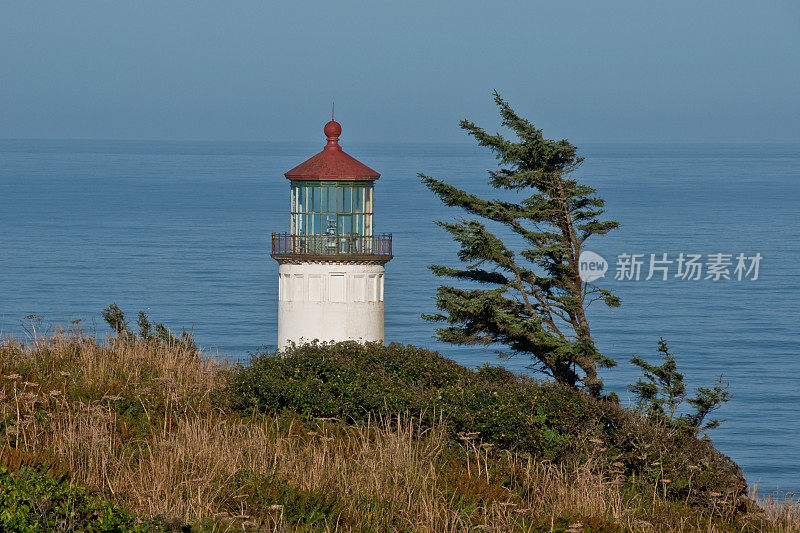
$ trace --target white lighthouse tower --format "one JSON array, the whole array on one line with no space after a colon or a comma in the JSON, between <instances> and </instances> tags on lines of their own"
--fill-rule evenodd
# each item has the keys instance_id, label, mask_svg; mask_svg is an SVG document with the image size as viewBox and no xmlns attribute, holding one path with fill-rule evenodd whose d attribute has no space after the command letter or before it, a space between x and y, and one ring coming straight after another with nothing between
<instances>
[{"instance_id":1,"label":"white lighthouse tower","mask_svg":"<svg viewBox=\"0 0 800 533\"><path fill-rule=\"evenodd\" d=\"M322 151L286 173L285 177L290 180L290 233L272 233L272 257L279 262L278 347L283 349L293 342L299 344L314 341L335 341L354 340L359 342L384 341L384 264L392 258L391 234L375 234L373 223L373 185L380 175L343 151L339 144L341 125L332 120L323 127L328 142Z\"/></svg>"}]
</instances>

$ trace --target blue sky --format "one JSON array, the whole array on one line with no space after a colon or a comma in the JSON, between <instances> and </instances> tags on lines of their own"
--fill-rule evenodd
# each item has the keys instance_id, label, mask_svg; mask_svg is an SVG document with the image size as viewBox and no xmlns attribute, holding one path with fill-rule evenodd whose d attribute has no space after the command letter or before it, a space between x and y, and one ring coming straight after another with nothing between
<instances>
[{"instance_id":1,"label":"blue sky","mask_svg":"<svg viewBox=\"0 0 800 533\"><path fill-rule=\"evenodd\" d=\"M793 1L682 1L662 2L624 1L415 2L221 1L37 2L0 1L0 138L185 139L220 140L318 141L333 98L347 141L467 141L456 122L465 116L491 128L498 124L489 93L496 88L550 137L566 137L576 142L800 142L800 5Z\"/></svg>"}]
</instances>

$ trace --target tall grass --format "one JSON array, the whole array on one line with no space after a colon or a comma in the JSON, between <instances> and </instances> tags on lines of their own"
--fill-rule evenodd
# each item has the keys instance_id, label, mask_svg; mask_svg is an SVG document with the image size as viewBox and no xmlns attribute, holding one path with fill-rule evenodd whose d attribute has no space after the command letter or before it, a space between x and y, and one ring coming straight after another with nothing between
<instances>
[{"instance_id":1,"label":"tall grass","mask_svg":"<svg viewBox=\"0 0 800 533\"><path fill-rule=\"evenodd\" d=\"M224 388L233 367L175 346L162 346L152 342L101 342L83 336L59 334L24 344L7 339L0 344L0 422L3 460L21 454L65 468L73 481L86 484L135 512L218 531L241 530L390 530L442 532L475 529L485 531L578 530L679 531L800 531L800 514L796 503L769 500L748 516L728 520L712 519L684 504L663 499L658 485L651 494L631 493L621 477L591 459L556 465L524 454L492 449L468 434L455 439L446 433L444 424L424 425L411 412L351 425L335 420L306 420L288 415L239 415L227 407Z\"/></svg>"}]
</instances>

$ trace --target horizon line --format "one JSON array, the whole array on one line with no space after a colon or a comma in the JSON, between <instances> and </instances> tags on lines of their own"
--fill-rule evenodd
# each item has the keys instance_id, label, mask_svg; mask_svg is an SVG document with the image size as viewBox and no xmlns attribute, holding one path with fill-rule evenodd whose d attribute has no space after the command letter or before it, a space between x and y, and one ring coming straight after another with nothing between
<instances>
[{"instance_id":1,"label":"horizon line","mask_svg":"<svg viewBox=\"0 0 800 533\"><path fill-rule=\"evenodd\" d=\"M317 140L281 140L259 139L212 139L190 138L103 138L81 137L0 137L0 142L7 141L59 141L82 142L149 142L182 143L190 142L197 143L278 143L283 144L306 143L317 143ZM790 141L763 140L755 141L663 141L617 140L607 141L587 140L574 142L579 148L581 144L634 145L676 145L680 146L699 145L800 145L800 140ZM478 146L475 142L470 140L456 141L422 141L362 140L351 140L347 143L366 144L383 144L406 145L435 144L449 144L453 145Z\"/></svg>"}]
</instances>

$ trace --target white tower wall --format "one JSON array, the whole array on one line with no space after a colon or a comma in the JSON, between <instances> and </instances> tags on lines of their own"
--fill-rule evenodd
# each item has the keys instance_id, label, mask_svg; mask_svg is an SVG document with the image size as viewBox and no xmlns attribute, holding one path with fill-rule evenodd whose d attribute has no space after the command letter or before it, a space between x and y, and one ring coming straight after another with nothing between
<instances>
[{"instance_id":1,"label":"white tower wall","mask_svg":"<svg viewBox=\"0 0 800 533\"><path fill-rule=\"evenodd\" d=\"M299 344L315 340L335 342L349 340L361 342L384 341L384 266L378 263L356 262L281 262L279 267L278 348L282 350L292 342Z\"/></svg>"}]
</instances>

